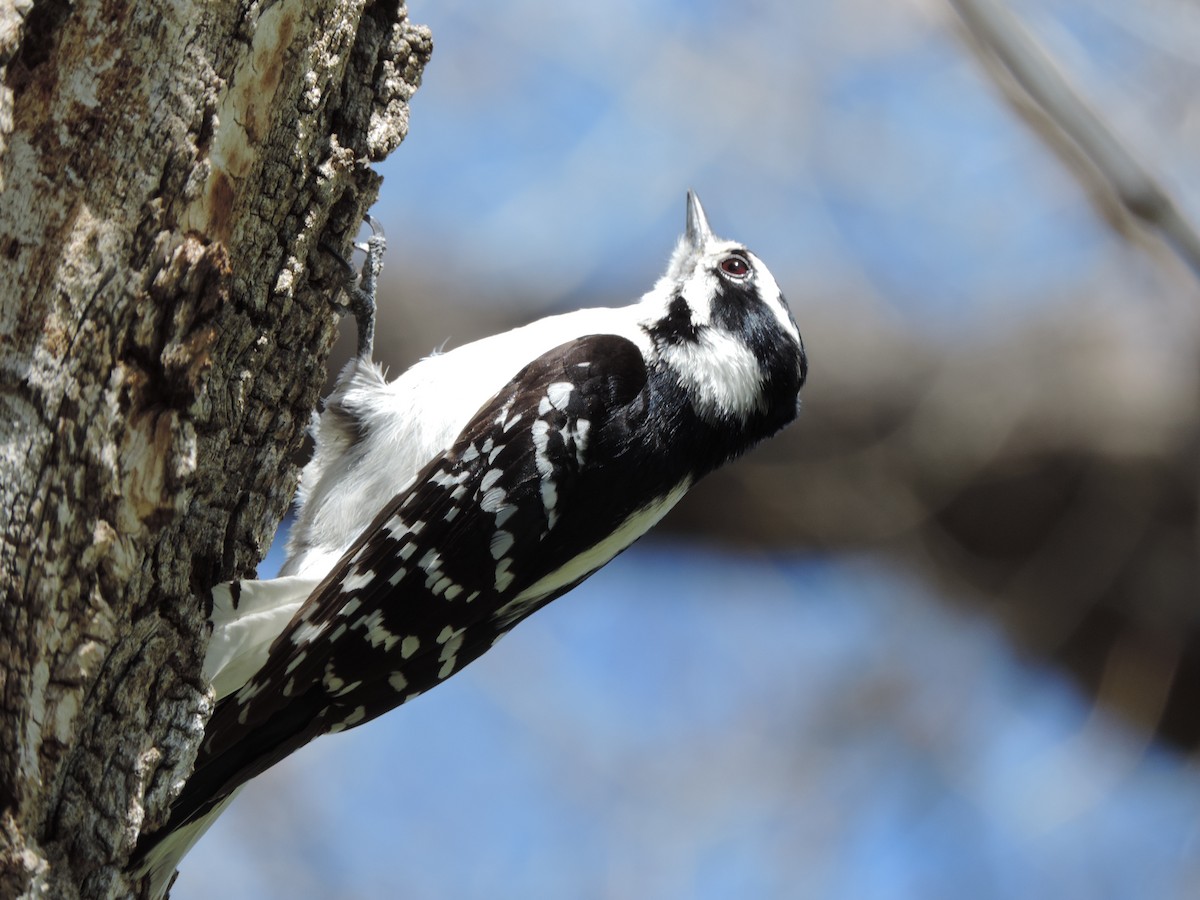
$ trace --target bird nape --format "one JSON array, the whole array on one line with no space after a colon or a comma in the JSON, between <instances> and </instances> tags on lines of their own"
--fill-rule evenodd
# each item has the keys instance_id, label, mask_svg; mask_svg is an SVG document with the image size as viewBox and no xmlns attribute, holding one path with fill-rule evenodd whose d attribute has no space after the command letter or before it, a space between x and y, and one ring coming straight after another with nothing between
<instances>
[{"instance_id":1,"label":"bird nape","mask_svg":"<svg viewBox=\"0 0 1200 900\"><path fill-rule=\"evenodd\" d=\"M358 355L343 370L314 429L315 453L303 472L286 562L278 579L230 582L213 590L213 635L203 669L218 699L189 779L173 804L167 825L142 837L134 853L134 872L151 877L151 896L162 896L179 861L245 783L314 738L364 723L439 684L486 651L518 622L584 580L644 534L702 477L794 420L808 363L795 321L771 272L746 246L714 236L697 196L688 192L686 228L661 279L638 302L625 307L586 309L551 317L426 358L389 383L372 357L376 285L385 245L374 223L362 276L349 295L359 329Z\"/></svg>"}]
</instances>

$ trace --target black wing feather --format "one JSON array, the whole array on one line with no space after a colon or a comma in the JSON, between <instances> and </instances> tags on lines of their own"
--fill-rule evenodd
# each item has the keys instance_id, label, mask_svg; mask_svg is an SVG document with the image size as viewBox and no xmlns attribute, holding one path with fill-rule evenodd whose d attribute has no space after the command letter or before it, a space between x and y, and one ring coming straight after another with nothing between
<instances>
[{"instance_id":1,"label":"black wing feather","mask_svg":"<svg viewBox=\"0 0 1200 900\"><path fill-rule=\"evenodd\" d=\"M439 683L487 650L513 622L500 623L493 613L511 598L585 549L603 529L613 527L637 507L638 490L622 482L629 472L643 472L628 436L648 412L647 369L637 346L616 335L593 335L564 344L533 361L473 417L452 448L429 463L408 489L388 503L273 644L266 664L242 690L220 702L209 723L193 775L174 805L166 833L206 812L232 791L318 735L369 720ZM541 606L583 579L577 579L536 603ZM595 517L584 509L595 494Z\"/></svg>"}]
</instances>

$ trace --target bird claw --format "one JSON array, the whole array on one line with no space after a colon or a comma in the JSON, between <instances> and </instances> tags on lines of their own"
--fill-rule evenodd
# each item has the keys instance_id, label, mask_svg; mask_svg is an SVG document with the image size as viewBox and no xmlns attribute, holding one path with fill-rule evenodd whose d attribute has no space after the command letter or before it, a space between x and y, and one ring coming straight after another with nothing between
<instances>
[{"instance_id":1,"label":"bird claw","mask_svg":"<svg viewBox=\"0 0 1200 900\"><path fill-rule=\"evenodd\" d=\"M366 221L373 234L364 242L355 244L356 249L362 250L366 256L356 284L351 287L349 309L355 315L358 331L357 353L360 358L368 359L372 357L378 281L383 269L383 261L386 250L386 238L381 224L373 216L367 215Z\"/></svg>"},{"instance_id":2,"label":"bird claw","mask_svg":"<svg viewBox=\"0 0 1200 900\"><path fill-rule=\"evenodd\" d=\"M338 306L341 312L354 314L357 327L357 353L360 358L370 359L372 355L375 324L376 300L378 281L383 269L383 260L386 250L386 238L381 224L373 216L367 215L365 220L372 233L366 241L354 242L353 248L364 253L366 258L360 270L356 273L352 264L328 245L322 245L346 268L349 283L346 288L348 300L344 306Z\"/></svg>"}]
</instances>

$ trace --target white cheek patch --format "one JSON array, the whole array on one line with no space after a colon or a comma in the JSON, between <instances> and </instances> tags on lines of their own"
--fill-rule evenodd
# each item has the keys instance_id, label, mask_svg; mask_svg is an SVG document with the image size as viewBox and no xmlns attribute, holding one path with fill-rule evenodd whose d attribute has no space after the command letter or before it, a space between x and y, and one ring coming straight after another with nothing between
<instances>
[{"instance_id":1,"label":"white cheek patch","mask_svg":"<svg viewBox=\"0 0 1200 900\"><path fill-rule=\"evenodd\" d=\"M721 414L730 414L743 419L754 413L764 411L763 382L764 378L760 364L748 347L725 332L710 327L702 329L698 342L684 342L663 348L662 358L674 371L691 397L699 415L707 419L717 418Z\"/></svg>"}]
</instances>

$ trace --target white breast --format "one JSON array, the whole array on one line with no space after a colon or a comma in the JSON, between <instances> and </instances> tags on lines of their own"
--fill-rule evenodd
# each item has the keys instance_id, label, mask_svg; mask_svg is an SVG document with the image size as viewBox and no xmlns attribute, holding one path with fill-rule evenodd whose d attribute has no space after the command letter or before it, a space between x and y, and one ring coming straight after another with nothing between
<instances>
[{"instance_id":1,"label":"white breast","mask_svg":"<svg viewBox=\"0 0 1200 900\"><path fill-rule=\"evenodd\" d=\"M638 325L640 304L628 307L587 309L550 317L421 360L389 384L376 364L355 359L341 375L315 430L314 457L304 469L297 499L299 509L289 545L289 555L280 575L324 575L389 500L401 491L427 462L449 447L473 417L521 368L549 350L576 337L605 333L620 334L646 347L649 341ZM344 420L328 410L340 404L359 413L368 437L359 443L346 429Z\"/></svg>"}]
</instances>

